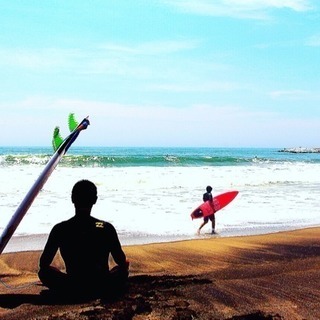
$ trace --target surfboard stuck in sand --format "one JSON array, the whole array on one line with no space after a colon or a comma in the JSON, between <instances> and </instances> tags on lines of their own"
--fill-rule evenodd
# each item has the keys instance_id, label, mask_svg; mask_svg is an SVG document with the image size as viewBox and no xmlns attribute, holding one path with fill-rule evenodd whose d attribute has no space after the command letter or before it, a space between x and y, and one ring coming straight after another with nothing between
<instances>
[{"instance_id":1,"label":"surfboard stuck in sand","mask_svg":"<svg viewBox=\"0 0 320 320\"><path fill-rule=\"evenodd\" d=\"M229 191L224 193L223 193L213 197L212 201L207 201L203 203L194 210L192 211L191 216L192 219L202 218L213 214L220 210L229 204L237 196L239 192L237 191Z\"/></svg>"}]
</instances>

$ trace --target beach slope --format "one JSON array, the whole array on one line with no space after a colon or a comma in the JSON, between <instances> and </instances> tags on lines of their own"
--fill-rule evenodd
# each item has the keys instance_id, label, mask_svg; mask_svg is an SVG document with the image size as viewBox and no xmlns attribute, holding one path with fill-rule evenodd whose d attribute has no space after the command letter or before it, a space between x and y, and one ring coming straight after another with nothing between
<instances>
[{"instance_id":1,"label":"beach slope","mask_svg":"<svg viewBox=\"0 0 320 320\"><path fill-rule=\"evenodd\" d=\"M0 319L6 320L33 319L150 319L170 319L174 320L199 319L291 319L320 319L320 228L310 228L301 230L258 236L224 238L210 237L197 240L123 247L131 263L131 274L127 292L120 298L115 300L105 299L93 299L89 301L78 301L52 297L38 281L36 274L40 251L3 254L0 258L0 279L6 284L0 283ZM55 262L58 267L63 266L59 257Z\"/></svg>"}]
</instances>

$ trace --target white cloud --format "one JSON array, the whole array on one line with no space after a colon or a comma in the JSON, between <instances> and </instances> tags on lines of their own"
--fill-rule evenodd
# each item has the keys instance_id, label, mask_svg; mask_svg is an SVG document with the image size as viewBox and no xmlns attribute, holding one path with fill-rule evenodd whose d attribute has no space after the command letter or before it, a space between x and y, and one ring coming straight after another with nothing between
<instances>
[{"instance_id":1,"label":"white cloud","mask_svg":"<svg viewBox=\"0 0 320 320\"><path fill-rule=\"evenodd\" d=\"M227 4L225 5L237 6L246 8L250 8L250 10L256 10L268 8L274 8L278 9L287 8L297 12L302 11L306 11L310 9L311 9L311 5L309 1L307 0L225 0L221 2Z\"/></svg>"},{"instance_id":2,"label":"white cloud","mask_svg":"<svg viewBox=\"0 0 320 320\"><path fill-rule=\"evenodd\" d=\"M175 68L175 59L171 60L167 57L172 54L181 53L195 49L200 45L201 41L193 40L162 40L158 41L142 42L133 44L107 43L97 46L95 50L87 54L88 55L87 64L82 66L83 71L86 67L86 73L91 74L113 74L127 77L131 76L135 78L148 77L154 78L155 75L160 76L164 73L172 72ZM159 67L165 62L166 68Z\"/></svg>"},{"instance_id":3,"label":"white cloud","mask_svg":"<svg viewBox=\"0 0 320 320\"><path fill-rule=\"evenodd\" d=\"M43 48L39 49L17 48L0 48L0 67L4 68L23 69L27 69L33 72L58 73L72 72L73 75L80 74L109 74L129 76L149 76L154 73L150 69L151 64L153 66L155 57L159 58L159 56L164 55L174 54L178 52L188 51L198 47L201 42L196 40L164 40L131 44L124 44L110 43L93 45L90 49L86 48ZM150 56L152 64L146 58Z\"/></svg>"},{"instance_id":4,"label":"white cloud","mask_svg":"<svg viewBox=\"0 0 320 320\"><path fill-rule=\"evenodd\" d=\"M297 12L303 12L312 9L310 1L306 0L218 0L214 1L208 0L164 0L163 3L176 8L182 11L194 14L213 16L224 16L245 19L256 19L261 20L269 18L268 10L275 9L288 9Z\"/></svg>"},{"instance_id":5,"label":"white cloud","mask_svg":"<svg viewBox=\"0 0 320 320\"><path fill-rule=\"evenodd\" d=\"M235 83L229 82L207 82L209 83L205 83L180 84L182 85L176 84L159 84L151 85L147 88L154 91L180 92L207 92L222 91L224 92L229 91L236 90L240 88L240 85Z\"/></svg>"},{"instance_id":6,"label":"white cloud","mask_svg":"<svg viewBox=\"0 0 320 320\"><path fill-rule=\"evenodd\" d=\"M304 99L308 96L310 96L310 94L308 91L302 90L278 90L270 93L270 95L272 98L279 99L283 98L286 99L295 100L300 99Z\"/></svg>"},{"instance_id":7,"label":"white cloud","mask_svg":"<svg viewBox=\"0 0 320 320\"><path fill-rule=\"evenodd\" d=\"M164 105L133 105L85 100L51 99L33 97L10 105L0 105L2 111L6 106L6 117L0 118L1 129L8 134L0 136L0 145L45 145L50 146L53 129L56 125L60 125L62 137L68 135L67 120L68 112L74 112L78 121L89 115L90 125L77 141L76 145L89 146L103 145L108 146L231 146L266 146L281 147L299 145L316 145L316 140L320 123L320 119L316 117L306 117L302 119L292 114L289 119L287 114L261 108L255 111L241 106L227 105L201 104L171 108ZM29 108L33 108L31 113Z\"/></svg>"},{"instance_id":8,"label":"white cloud","mask_svg":"<svg viewBox=\"0 0 320 320\"><path fill-rule=\"evenodd\" d=\"M43 69L55 69L58 67L65 67L71 64L74 65L73 61L79 61L79 59L83 58L83 54L80 50L76 49L47 48L37 49L28 49L16 48L8 49L4 48L0 50L0 66L11 66L30 69L34 70Z\"/></svg>"},{"instance_id":9,"label":"white cloud","mask_svg":"<svg viewBox=\"0 0 320 320\"><path fill-rule=\"evenodd\" d=\"M153 41L128 45L123 45L115 43L109 43L99 46L109 52L111 52L119 53L137 55L152 55L167 54L179 52L184 51L191 50L199 46L200 41L194 40L162 40L158 41Z\"/></svg>"},{"instance_id":10,"label":"white cloud","mask_svg":"<svg viewBox=\"0 0 320 320\"><path fill-rule=\"evenodd\" d=\"M307 46L316 47L320 47L320 35L315 35L310 37L306 40L306 44Z\"/></svg>"}]
</instances>

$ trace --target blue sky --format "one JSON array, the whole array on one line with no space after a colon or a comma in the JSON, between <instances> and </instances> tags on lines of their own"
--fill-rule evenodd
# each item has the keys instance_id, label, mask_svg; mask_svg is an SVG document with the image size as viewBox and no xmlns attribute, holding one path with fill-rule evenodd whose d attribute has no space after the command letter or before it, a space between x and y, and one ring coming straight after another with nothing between
<instances>
[{"instance_id":1,"label":"blue sky","mask_svg":"<svg viewBox=\"0 0 320 320\"><path fill-rule=\"evenodd\" d=\"M105 0L78 1L10 0L0 2L0 92L1 128L0 145L50 145L54 126L59 125L63 134L67 136L66 120L69 112L74 112L79 120L88 115L92 125L78 139L77 146L181 146L234 147L320 147L320 3L315 0Z\"/></svg>"}]
</instances>

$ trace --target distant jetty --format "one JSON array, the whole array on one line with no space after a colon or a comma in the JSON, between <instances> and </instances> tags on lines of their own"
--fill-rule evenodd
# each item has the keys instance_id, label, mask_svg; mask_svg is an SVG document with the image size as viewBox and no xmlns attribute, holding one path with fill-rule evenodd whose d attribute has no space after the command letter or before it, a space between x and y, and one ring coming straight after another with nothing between
<instances>
[{"instance_id":1,"label":"distant jetty","mask_svg":"<svg viewBox=\"0 0 320 320\"><path fill-rule=\"evenodd\" d=\"M279 150L279 152L296 153L320 153L320 148L309 148L300 147L296 148L286 148Z\"/></svg>"}]
</instances>

